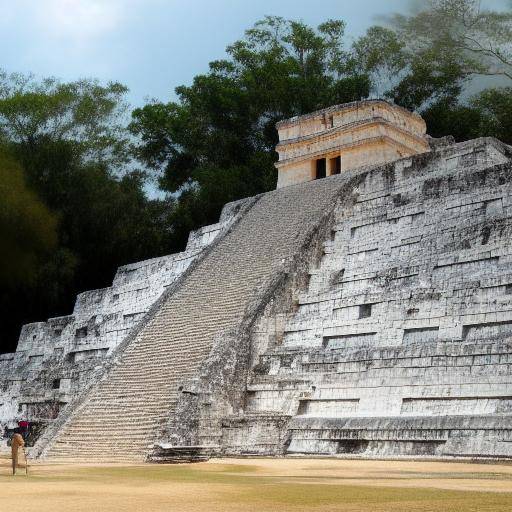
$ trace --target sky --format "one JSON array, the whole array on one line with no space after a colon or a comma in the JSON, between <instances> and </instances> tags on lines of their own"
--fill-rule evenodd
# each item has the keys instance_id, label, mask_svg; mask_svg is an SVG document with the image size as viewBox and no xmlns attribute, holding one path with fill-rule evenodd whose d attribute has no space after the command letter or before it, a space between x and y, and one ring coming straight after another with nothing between
<instances>
[{"instance_id":1,"label":"sky","mask_svg":"<svg viewBox=\"0 0 512 512\"><path fill-rule=\"evenodd\" d=\"M265 15L277 15L293 19L298 19L315 26L330 18L341 18L347 22L347 35L352 38L362 34L368 26L381 20L383 15L406 10L413 0L0 0L0 67L9 72L32 72L38 77L54 76L66 81L81 78L99 78L102 82L119 81L131 89L127 100L134 106L139 106L152 97L164 101L174 98L174 87L190 83L195 75L207 71L209 61L224 57L226 46L243 36L244 31ZM502 5L507 0L485 0L489 6Z\"/></svg>"},{"instance_id":2,"label":"sky","mask_svg":"<svg viewBox=\"0 0 512 512\"><path fill-rule=\"evenodd\" d=\"M9 72L32 72L38 77L54 76L66 81L81 78L98 78L101 82L118 81L128 86L130 90L128 101L134 106L140 106L147 100L153 98L165 101L174 98L174 87L190 83L195 75L207 71L209 62L224 57L226 46L243 36L244 31L265 15L277 15L292 19L298 19L315 26L330 18L345 19L349 38L356 37L387 14L406 11L413 0L0 0L0 67ZM487 0L487 4L495 6L502 4L507 0Z\"/></svg>"},{"instance_id":3,"label":"sky","mask_svg":"<svg viewBox=\"0 0 512 512\"><path fill-rule=\"evenodd\" d=\"M171 100L175 86L190 83L195 75L207 71L209 61L224 57L226 46L241 37L246 29L267 14L302 20L315 26L329 18L342 18L347 22L349 35L353 36L363 33L365 29L377 20L377 16L406 8L410 0L147 0L0 0L0 67L9 72L33 72L37 77L54 76L66 81L86 77L94 77L104 81L118 81L131 88L128 99L132 105L139 106L148 98Z\"/></svg>"}]
</instances>

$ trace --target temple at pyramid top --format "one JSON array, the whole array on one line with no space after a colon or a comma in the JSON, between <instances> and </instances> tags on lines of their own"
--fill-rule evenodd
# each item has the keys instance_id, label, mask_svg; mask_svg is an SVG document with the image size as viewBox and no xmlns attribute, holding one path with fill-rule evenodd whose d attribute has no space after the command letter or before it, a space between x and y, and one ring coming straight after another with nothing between
<instances>
[{"instance_id":1,"label":"temple at pyramid top","mask_svg":"<svg viewBox=\"0 0 512 512\"><path fill-rule=\"evenodd\" d=\"M366 100L334 106L308 114L281 121L276 126L279 136L279 142L276 148L280 158L276 164L278 171L278 179L277 188L321 178L356 168L369 165L377 165L415 154L429 151L425 122L419 115L383 100Z\"/></svg>"}]
</instances>

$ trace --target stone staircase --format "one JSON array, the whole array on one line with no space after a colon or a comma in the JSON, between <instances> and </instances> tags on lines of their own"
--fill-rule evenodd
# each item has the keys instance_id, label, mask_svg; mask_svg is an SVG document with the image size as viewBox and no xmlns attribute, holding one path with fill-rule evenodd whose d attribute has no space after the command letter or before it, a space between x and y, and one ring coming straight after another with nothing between
<instances>
[{"instance_id":1,"label":"stone staircase","mask_svg":"<svg viewBox=\"0 0 512 512\"><path fill-rule=\"evenodd\" d=\"M489 138L451 145L436 152L398 161L385 168L370 169L351 208L341 205L334 211L335 220L321 260L311 265L308 286L299 292L296 309L283 320L281 310L260 319L257 341L263 348L249 378L244 414L234 415L223 423L223 449L226 454L243 454L251 451L263 455L296 454L353 457L458 457L466 459L512 459L512 244L512 166L509 148ZM283 333L281 343L271 343L276 333L269 327L279 322Z\"/></svg>"},{"instance_id":2,"label":"stone staircase","mask_svg":"<svg viewBox=\"0 0 512 512\"><path fill-rule=\"evenodd\" d=\"M330 178L277 190L260 196L241 218L211 249L184 278L173 294L169 295L124 350L108 374L88 394L41 452L44 457L55 460L92 461L144 461L154 443L158 440L163 427L175 407L180 383L196 375L201 363L208 354L215 335L238 325L251 301L267 280L296 256L306 237L332 207L348 180L347 175Z\"/></svg>"}]
</instances>

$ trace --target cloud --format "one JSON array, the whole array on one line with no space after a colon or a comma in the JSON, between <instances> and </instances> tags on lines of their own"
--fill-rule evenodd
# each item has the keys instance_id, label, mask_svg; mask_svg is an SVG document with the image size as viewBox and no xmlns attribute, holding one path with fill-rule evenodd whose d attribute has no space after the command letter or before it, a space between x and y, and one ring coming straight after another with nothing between
<instances>
[{"instance_id":1,"label":"cloud","mask_svg":"<svg viewBox=\"0 0 512 512\"><path fill-rule=\"evenodd\" d=\"M118 25L122 22L124 1L120 0L45 0L40 2L34 2L31 14L35 25L51 37L62 38L79 43L88 41L116 29Z\"/></svg>"},{"instance_id":2,"label":"cloud","mask_svg":"<svg viewBox=\"0 0 512 512\"><path fill-rule=\"evenodd\" d=\"M154 5L158 0L0 0L0 47L9 48L2 56L0 67L16 70L31 71L48 75L58 75L65 79L78 76L106 76L123 58L119 59L119 48L129 43L130 29L149 5Z\"/></svg>"},{"instance_id":3,"label":"cloud","mask_svg":"<svg viewBox=\"0 0 512 512\"><path fill-rule=\"evenodd\" d=\"M133 7L139 7L144 0L15 0L0 0L0 26L6 26L16 20L20 31L31 31L42 36L49 41L58 40L68 45L76 45L81 46L95 41L119 28Z\"/></svg>"}]
</instances>

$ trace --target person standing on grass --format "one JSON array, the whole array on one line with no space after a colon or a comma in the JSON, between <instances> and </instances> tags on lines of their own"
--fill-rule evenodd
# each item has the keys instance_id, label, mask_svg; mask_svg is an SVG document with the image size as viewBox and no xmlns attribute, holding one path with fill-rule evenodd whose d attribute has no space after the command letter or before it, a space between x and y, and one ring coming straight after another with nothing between
<instances>
[{"instance_id":1,"label":"person standing on grass","mask_svg":"<svg viewBox=\"0 0 512 512\"><path fill-rule=\"evenodd\" d=\"M24 448L25 444L24 440L21 434L17 430L11 440L11 447L12 465L13 475L15 475L18 464L19 449Z\"/></svg>"}]
</instances>

